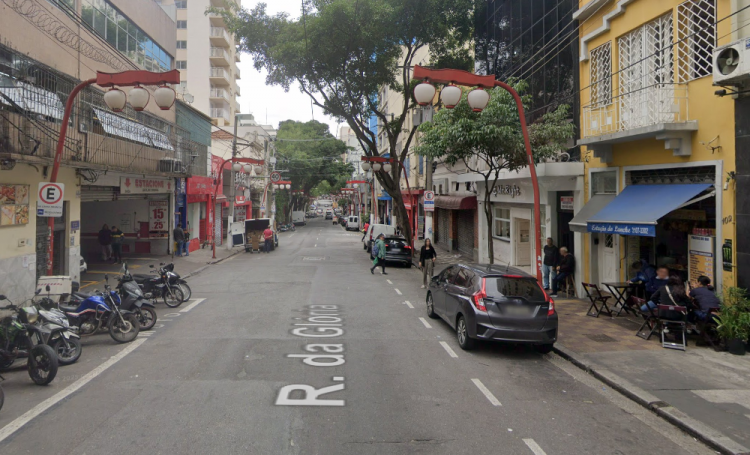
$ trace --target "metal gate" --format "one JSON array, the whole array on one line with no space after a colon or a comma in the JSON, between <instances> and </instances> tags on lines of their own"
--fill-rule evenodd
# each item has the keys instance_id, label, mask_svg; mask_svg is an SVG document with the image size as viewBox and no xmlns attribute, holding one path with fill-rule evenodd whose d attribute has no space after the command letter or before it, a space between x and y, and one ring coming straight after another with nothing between
<instances>
[{"instance_id":1,"label":"metal gate","mask_svg":"<svg viewBox=\"0 0 750 455\"><path fill-rule=\"evenodd\" d=\"M471 210L458 210L457 213L458 217L457 242L457 248L459 252L469 257L473 257L474 251L474 212Z\"/></svg>"},{"instance_id":2,"label":"metal gate","mask_svg":"<svg viewBox=\"0 0 750 455\"><path fill-rule=\"evenodd\" d=\"M443 244L446 246L448 245L449 235L449 211L445 209L437 209L437 226L438 228L435 234L435 242Z\"/></svg>"},{"instance_id":3,"label":"metal gate","mask_svg":"<svg viewBox=\"0 0 750 455\"><path fill-rule=\"evenodd\" d=\"M48 218L44 217L40 217L36 216L36 275L37 281L42 276L46 276L47 274L48 246L49 248L49 235Z\"/></svg>"}]
</instances>

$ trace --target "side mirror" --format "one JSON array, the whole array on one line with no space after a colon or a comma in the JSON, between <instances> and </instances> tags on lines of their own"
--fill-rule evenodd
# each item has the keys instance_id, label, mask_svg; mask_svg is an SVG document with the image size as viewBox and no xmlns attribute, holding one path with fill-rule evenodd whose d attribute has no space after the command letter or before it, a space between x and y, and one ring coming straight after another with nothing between
<instances>
[{"instance_id":1,"label":"side mirror","mask_svg":"<svg viewBox=\"0 0 750 455\"><path fill-rule=\"evenodd\" d=\"M46 285L45 290L49 293L51 289L50 285Z\"/></svg>"},{"instance_id":2,"label":"side mirror","mask_svg":"<svg viewBox=\"0 0 750 455\"><path fill-rule=\"evenodd\" d=\"M37 289L35 292L35 295L39 295L41 293L41 289Z\"/></svg>"},{"instance_id":3,"label":"side mirror","mask_svg":"<svg viewBox=\"0 0 750 455\"><path fill-rule=\"evenodd\" d=\"M8 298L4 295L0 295L0 301L5 300Z\"/></svg>"},{"instance_id":4,"label":"side mirror","mask_svg":"<svg viewBox=\"0 0 750 455\"><path fill-rule=\"evenodd\" d=\"M155 265L151 264L150 263L149 268L154 268L154 266Z\"/></svg>"},{"instance_id":5,"label":"side mirror","mask_svg":"<svg viewBox=\"0 0 750 455\"><path fill-rule=\"evenodd\" d=\"M105 274L104 276L105 282L108 282L108 274Z\"/></svg>"}]
</instances>

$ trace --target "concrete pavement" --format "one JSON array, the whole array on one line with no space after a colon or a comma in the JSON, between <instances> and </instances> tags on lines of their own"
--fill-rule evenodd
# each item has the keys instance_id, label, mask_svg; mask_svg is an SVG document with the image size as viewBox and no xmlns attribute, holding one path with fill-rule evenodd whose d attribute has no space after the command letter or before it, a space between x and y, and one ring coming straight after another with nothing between
<instances>
[{"instance_id":1,"label":"concrete pavement","mask_svg":"<svg viewBox=\"0 0 750 455\"><path fill-rule=\"evenodd\" d=\"M15 373L5 383L7 409L0 410L0 453L311 454L458 454L481 453L548 455L685 453L709 455L712 451L554 355L542 356L525 347L483 344L473 353L460 350L448 325L426 317L418 269L387 268L388 276L369 274L370 260L361 247L359 233L348 233L322 220L312 220L306 227L279 236L280 248L268 255L239 254L201 272L190 280L194 298L205 299L185 312L160 313L164 325L134 348L120 347L91 356L91 362L111 362L74 391L70 383L55 381L46 389L29 384L10 391L7 384L23 382L23 375ZM49 407L29 418L22 415L48 398ZM100 336L99 343L109 345L110 340Z\"/></svg>"}]
</instances>

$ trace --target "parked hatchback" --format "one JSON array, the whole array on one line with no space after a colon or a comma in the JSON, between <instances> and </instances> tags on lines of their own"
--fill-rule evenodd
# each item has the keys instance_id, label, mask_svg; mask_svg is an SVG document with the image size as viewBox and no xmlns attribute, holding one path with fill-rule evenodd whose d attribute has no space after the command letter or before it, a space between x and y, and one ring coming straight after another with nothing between
<instances>
[{"instance_id":1,"label":"parked hatchback","mask_svg":"<svg viewBox=\"0 0 750 455\"><path fill-rule=\"evenodd\" d=\"M487 340L531 344L541 353L550 353L556 340L558 325L558 318L553 301L540 286L534 277L518 269L495 265L473 264L458 264L449 267L433 278L429 285L426 299L427 313L430 318L440 317L456 330L459 346L465 350L473 349L477 340Z\"/></svg>"},{"instance_id":2,"label":"parked hatchback","mask_svg":"<svg viewBox=\"0 0 750 455\"><path fill-rule=\"evenodd\" d=\"M385 236L384 241L386 251L385 258L386 263L395 263L407 267L411 267L412 265L413 251L411 246L407 243L405 238L398 236ZM370 255L371 259L375 259L371 250Z\"/></svg>"},{"instance_id":3,"label":"parked hatchback","mask_svg":"<svg viewBox=\"0 0 750 455\"><path fill-rule=\"evenodd\" d=\"M372 244L375 240L381 233L388 237L389 236L395 236L396 230L394 226L383 224L370 224L363 240L364 244L363 249L370 253Z\"/></svg>"}]
</instances>

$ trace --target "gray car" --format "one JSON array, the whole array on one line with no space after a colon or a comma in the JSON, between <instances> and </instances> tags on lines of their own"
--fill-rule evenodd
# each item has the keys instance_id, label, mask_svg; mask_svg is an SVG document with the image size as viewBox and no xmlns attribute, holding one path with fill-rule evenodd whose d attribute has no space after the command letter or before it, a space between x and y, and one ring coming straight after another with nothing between
<instances>
[{"instance_id":1,"label":"gray car","mask_svg":"<svg viewBox=\"0 0 750 455\"><path fill-rule=\"evenodd\" d=\"M459 346L465 350L473 349L477 340L491 340L534 345L535 349L542 353L550 352L556 340L558 327L558 316L554 307L554 302L544 291L534 277L518 269L497 265L475 264L458 264L449 267L433 278L428 287L426 299L427 313L430 318L440 317L456 330Z\"/></svg>"}]
</instances>

